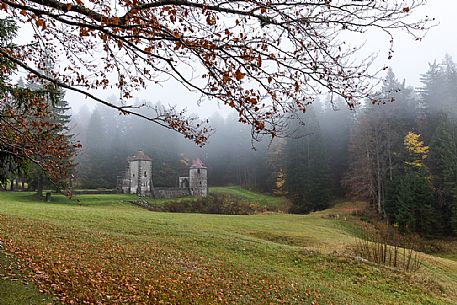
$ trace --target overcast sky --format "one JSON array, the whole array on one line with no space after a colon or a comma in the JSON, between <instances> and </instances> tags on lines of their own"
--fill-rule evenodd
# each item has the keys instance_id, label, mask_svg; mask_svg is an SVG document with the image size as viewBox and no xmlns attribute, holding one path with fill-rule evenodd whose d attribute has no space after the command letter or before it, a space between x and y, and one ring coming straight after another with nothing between
<instances>
[{"instance_id":1,"label":"overcast sky","mask_svg":"<svg viewBox=\"0 0 457 305\"><path fill-rule=\"evenodd\" d=\"M377 52L380 49L378 64L382 65L386 64L392 67L399 80L406 79L407 85L420 86L419 76L428 70L428 62L441 61L448 52L457 62L457 1L449 0L429 0L427 6L416 12L416 16L426 16L435 17L440 24L436 27L431 29L423 41L415 41L409 36L405 34L401 34L397 35L394 46L395 52L393 59L389 61L386 60L386 53L389 45L387 36L366 37L373 52ZM219 107L216 101L208 102L203 103L200 107L195 104L199 96L198 94L190 93L179 85L171 81L161 85L164 87L153 86L136 94L136 97L153 102L161 101L164 104L177 104L188 108L190 112L199 114L206 117L221 109L225 109L225 107ZM68 93L66 97L74 109L73 113L77 112L82 105L86 104L92 109L96 103L86 99L74 93ZM105 98L113 95L113 92L107 92L99 91L98 95Z\"/></svg>"},{"instance_id":2,"label":"overcast sky","mask_svg":"<svg viewBox=\"0 0 457 305\"><path fill-rule=\"evenodd\" d=\"M395 55L390 64L399 78L406 78L408 84L415 86L420 85L419 76L428 70L428 62L432 63L435 59L439 62L444 58L445 54L449 54L454 58L454 62L457 61L457 1L453 0L429 0L427 6L417 12L421 15L428 15L437 19L439 25L429 31L424 40L420 41L414 41L405 35L401 35L395 42Z\"/></svg>"}]
</instances>

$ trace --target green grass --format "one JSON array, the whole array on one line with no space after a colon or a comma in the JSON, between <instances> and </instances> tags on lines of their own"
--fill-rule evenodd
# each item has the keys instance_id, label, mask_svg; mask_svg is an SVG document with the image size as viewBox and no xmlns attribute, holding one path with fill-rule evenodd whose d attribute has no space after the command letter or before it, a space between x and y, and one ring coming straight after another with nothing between
<instances>
[{"instance_id":1,"label":"green grass","mask_svg":"<svg viewBox=\"0 0 457 305\"><path fill-rule=\"evenodd\" d=\"M43 293L40 293L38 289L32 285L32 283L23 277L17 270L13 259L0 247L0 305L34 304L57 304L58 302L52 297Z\"/></svg>"},{"instance_id":2,"label":"green grass","mask_svg":"<svg viewBox=\"0 0 457 305\"><path fill-rule=\"evenodd\" d=\"M150 302L156 304L160 300L170 304L280 304L310 304L314 298L321 304L437 304L454 304L457 299L457 263L450 260L424 255L424 268L412 275L359 262L349 257L354 238L347 223L352 220L341 205L336 209L307 215L267 214L244 216L156 213L135 207L124 202L136 196L128 195L76 195L77 201L55 195L52 203L37 203L28 193L0 193L0 237L6 249L26 265L40 287L60 297L63 303L99 302L109 304ZM278 199L233 188L215 188L210 192L227 192L239 195L259 197L271 203ZM325 214L345 214L339 220L325 219Z\"/></svg>"},{"instance_id":3,"label":"green grass","mask_svg":"<svg viewBox=\"0 0 457 305\"><path fill-rule=\"evenodd\" d=\"M457 253L445 253L439 256L442 256L444 258L455 261L457 262Z\"/></svg>"},{"instance_id":4,"label":"green grass","mask_svg":"<svg viewBox=\"0 0 457 305\"><path fill-rule=\"evenodd\" d=\"M276 197L258 193L247 190L242 188L238 186L231 186L227 187L209 187L209 193L213 193L226 194L238 197L238 198L245 199L254 203L257 203L263 206L267 207L271 209L279 208L280 209L289 206L289 201L284 197Z\"/></svg>"}]
</instances>

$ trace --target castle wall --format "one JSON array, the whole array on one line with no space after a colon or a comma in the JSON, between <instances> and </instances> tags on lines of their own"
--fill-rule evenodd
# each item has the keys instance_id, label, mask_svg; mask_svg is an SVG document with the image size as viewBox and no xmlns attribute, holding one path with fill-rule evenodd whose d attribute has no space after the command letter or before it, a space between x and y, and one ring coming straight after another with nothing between
<instances>
[{"instance_id":1,"label":"castle wall","mask_svg":"<svg viewBox=\"0 0 457 305\"><path fill-rule=\"evenodd\" d=\"M129 185L130 181L127 179L123 179L122 184L122 193L126 194L130 193L130 190Z\"/></svg>"},{"instance_id":2,"label":"castle wall","mask_svg":"<svg viewBox=\"0 0 457 305\"><path fill-rule=\"evenodd\" d=\"M179 187L166 187L154 188L152 180L152 160L149 156L145 155L143 151L139 150L136 154L128 158L128 167L124 177L118 177L117 184L117 190L120 192L132 194L137 194L143 196L152 196L156 198L173 198L187 196L207 196L208 192L207 179L207 167L198 159L194 160L189 171L189 177L179 177Z\"/></svg>"},{"instance_id":3,"label":"castle wall","mask_svg":"<svg viewBox=\"0 0 457 305\"><path fill-rule=\"evenodd\" d=\"M165 187L164 187L160 187L162 188L154 188L154 198L172 198L190 196L191 194L188 188Z\"/></svg>"}]
</instances>

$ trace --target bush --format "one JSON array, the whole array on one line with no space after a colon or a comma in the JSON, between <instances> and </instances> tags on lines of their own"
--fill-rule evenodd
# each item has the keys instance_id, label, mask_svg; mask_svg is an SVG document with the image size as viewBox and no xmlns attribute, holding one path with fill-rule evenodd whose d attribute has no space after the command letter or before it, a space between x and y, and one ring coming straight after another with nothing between
<instances>
[{"instance_id":1,"label":"bush","mask_svg":"<svg viewBox=\"0 0 457 305\"><path fill-rule=\"evenodd\" d=\"M374 232L371 227L365 226L362 232L362 236L357 239L355 252L357 256L367 260L367 261L384 265L409 272L416 272L420 267L422 263L420 254L414 250L415 242L413 236L407 235L401 235L388 225L381 226L378 226Z\"/></svg>"},{"instance_id":2,"label":"bush","mask_svg":"<svg viewBox=\"0 0 457 305\"><path fill-rule=\"evenodd\" d=\"M193 199L183 200L177 200L167 201L159 205L151 204L144 200L140 201L130 202L153 211L166 212L193 213L215 214L234 215L248 215L266 211L263 207L262 209L259 204L250 202L247 200L225 194L219 194L211 194L206 197L201 197Z\"/></svg>"}]
</instances>

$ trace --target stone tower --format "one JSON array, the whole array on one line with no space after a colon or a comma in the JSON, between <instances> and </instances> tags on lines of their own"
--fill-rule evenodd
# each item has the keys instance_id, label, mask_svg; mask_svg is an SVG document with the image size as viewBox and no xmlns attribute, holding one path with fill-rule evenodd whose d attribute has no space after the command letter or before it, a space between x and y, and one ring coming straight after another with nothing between
<instances>
[{"instance_id":1,"label":"stone tower","mask_svg":"<svg viewBox=\"0 0 457 305\"><path fill-rule=\"evenodd\" d=\"M191 194L195 196L201 196L206 197L208 193L207 180L207 168L199 158L193 161L189 171L189 186Z\"/></svg>"},{"instance_id":2,"label":"stone tower","mask_svg":"<svg viewBox=\"0 0 457 305\"><path fill-rule=\"evenodd\" d=\"M128 157L128 162L129 164L127 172L127 184L128 185L124 184L123 191L124 193L137 194L143 196L150 195L153 187L152 182L152 159L148 156L140 149L136 154Z\"/></svg>"}]
</instances>

